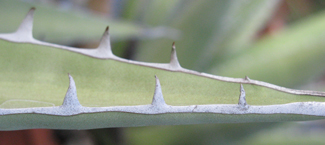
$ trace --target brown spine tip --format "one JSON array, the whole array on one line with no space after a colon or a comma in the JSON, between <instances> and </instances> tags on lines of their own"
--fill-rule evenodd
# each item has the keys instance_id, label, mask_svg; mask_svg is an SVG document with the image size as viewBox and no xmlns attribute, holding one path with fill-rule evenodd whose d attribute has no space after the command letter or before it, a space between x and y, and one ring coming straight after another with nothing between
<instances>
[{"instance_id":1,"label":"brown spine tip","mask_svg":"<svg viewBox=\"0 0 325 145\"><path fill-rule=\"evenodd\" d=\"M246 75L244 79L248 81L250 81L250 78L247 76Z\"/></svg>"},{"instance_id":2,"label":"brown spine tip","mask_svg":"<svg viewBox=\"0 0 325 145\"><path fill-rule=\"evenodd\" d=\"M172 48L175 49L175 42L172 43Z\"/></svg>"},{"instance_id":3,"label":"brown spine tip","mask_svg":"<svg viewBox=\"0 0 325 145\"><path fill-rule=\"evenodd\" d=\"M106 31L110 30L109 29L109 26L107 26L105 30Z\"/></svg>"},{"instance_id":4,"label":"brown spine tip","mask_svg":"<svg viewBox=\"0 0 325 145\"><path fill-rule=\"evenodd\" d=\"M33 11L37 9L34 7L33 7L29 10L33 10Z\"/></svg>"}]
</instances>

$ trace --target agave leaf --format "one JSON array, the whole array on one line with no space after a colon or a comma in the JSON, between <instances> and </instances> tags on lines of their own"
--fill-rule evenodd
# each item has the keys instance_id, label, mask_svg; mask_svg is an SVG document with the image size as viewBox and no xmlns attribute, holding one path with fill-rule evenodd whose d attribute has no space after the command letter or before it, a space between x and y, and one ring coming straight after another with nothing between
<instances>
[{"instance_id":1,"label":"agave leaf","mask_svg":"<svg viewBox=\"0 0 325 145\"><path fill-rule=\"evenodd\" d=\"M308 91L288 89L260 81L252 80L247 77L243 78L230 78L210 75L189 70L182 68L178 61L175 46L172 47L170 63L150 63L127 60L116 56L111 52L108 27L105 31L98 48L92 49L81 49L48 43L37 40L32 37L32 15L29 13L16 32L8 34L0 34L0 55L1 68L0 82L1 102L0 117L2 121L0 126L0 130L9 130L35 128L80 129L156 125L162 125L235 122L304 120L324 118L325 114L321 111L324 107L325 92ZM156 76L156 87L154 87L154 75L160 76L161 81ZM69 75L70 85L68 82L67 73L71 74L74 78Z\"/></svg>"},{"instance_id":2,"label":"agave leaf","mask_svg":"<svg viewBox=\"0 0 325 145\"><path fill-rule=\"evenodd\" d=\"M273 83L285 86L297 86L302 85L320 75L324 72L324 67L323 63L325 60L325 42L324 44L325 36L325 11L323 11L299 22L293 24L285 30L277 34L268 37L260 41L254 45L251 48L234 58L214 67L211 72L220 75L225 75L231 77L236 77L244 75L242 74L249 75L251 78L264 80Z\"/></svg>"},{"instance_id":3,"label":"agave leaf","mask_svg":"<svg viewBox=\"0 0 325 145\"><path fill-rule=\"evenodd\" d=\"M280 124L272 128L267 130L261 131L258 133L252 135L243 140L240 141L241 144L253 145L268 144L295 145L298 144L324 144L325 142L322 137L325 134L319 130L322 128L323 121L311 121L309 122L304 122L286 123Z\"/></svg>"}]
</instances>

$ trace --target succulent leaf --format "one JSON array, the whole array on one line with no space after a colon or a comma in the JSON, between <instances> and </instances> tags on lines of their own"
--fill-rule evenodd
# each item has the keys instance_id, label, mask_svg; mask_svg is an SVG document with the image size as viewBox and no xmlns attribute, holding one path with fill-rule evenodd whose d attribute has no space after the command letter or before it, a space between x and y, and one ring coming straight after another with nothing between
<instances>
[{"instance_id":1,"label":"succulent leaf","mask_svg":"<svg viewBox=\"0 0 325 145\"><path fill-rule=\"evenodd\" d=\"M128 60L115 56L111 51L108 28L105 31L99 47L95 49L82 49L64 46L40 41L30 37L30 31L20 31L21 28L28 27L32 24L29 13L18 30L19 33L0 34L0 62L0 103L0 120L1 118L0 130L10 130L34 128L81 129L157 125L167 125L209 123L267 121L304 120L324 118L325 98L324 92L289 89L264 82L246 78L231 78L211 75L182 68L177 60L175 47L173 43L170 63L151 63ZM6 108L4 104L11 100L21 100L26 107L22 108L17 104ZM63 99L67 84L66 73L72 74L76 80L76 84L69 74L70 83L65 97ZM28 106L29 101L46 102L43 106ZM152 75L158 75L161 79L161 84L157 76L155 90ZM79 98L77 98L76 85L77 83ZM48 108L48 103L56 105ZM240 85L240 93L237 92Z\"/></svg>"}]
</instances>

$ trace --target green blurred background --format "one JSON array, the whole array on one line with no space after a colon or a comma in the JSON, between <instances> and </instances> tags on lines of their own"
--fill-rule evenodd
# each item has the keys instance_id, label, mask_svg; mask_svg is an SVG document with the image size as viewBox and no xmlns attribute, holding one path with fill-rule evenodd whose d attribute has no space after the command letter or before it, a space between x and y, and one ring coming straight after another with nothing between
<instances>
[{"instance_id":1,"label":"green blurred background","mask_svg":"<svg viewBox=\"0 0 325 145\"><path fill-rule=\"evenodd\" d=\"M83 48L96 48L105 27L109 24L112 43L112 48L115 55L129 59L150 62L169 62L171 45L175 40L180 64L185 68L223 76L240 77L248 76L252 79L259 80L290 88L316 90L325 91L325 76L324 72L325 52L325 0L319 0L164 0L32 0L12 1L0 0L0 33L14 32L31 6L37 6L33 31L34 37L40 40L59 44ZM313 121L311 122L258 123L232 124L214 124L169 126L99 129L83 131L49 130L55 144L77 145L108 144L129 144L133 145L142 144L270 144L325 144L325 121Z\"/></svg>"}]
</instances>

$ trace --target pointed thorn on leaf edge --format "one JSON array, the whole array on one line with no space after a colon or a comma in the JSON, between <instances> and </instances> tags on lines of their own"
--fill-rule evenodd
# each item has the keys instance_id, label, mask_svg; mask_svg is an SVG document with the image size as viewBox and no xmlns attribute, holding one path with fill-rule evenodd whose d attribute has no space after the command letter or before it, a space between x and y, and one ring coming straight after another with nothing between
<instances>
[{"instance_id":1,"label":"pointed thorn on leaf edge","mask_svg":"<svg viewBox=\"0 0 325 145\"><path fill-rule=\"evenodd\" d=\"M240 88L240 94L238 104L239 105L242 107L245 107L247 105L245 95L245 91L243 86L241 83Z\"/></svg>"},{"instance_id":2,"label":"pointed thorn on leaf edge","mask_svg":"<svg viewBox=\"0 0 325 145\"><path fill-rule=\"evenodd\" d=\"M172 47L175 51L176 48L175 47L175 42L172 43Z\"/></svg>"},{"instance_id":3,"label":"pointed thorn on leaf edge","mask_svg":"<svg viewBox=\"0 0 325 145\"><path fill-rule=\"evenodd\" d=\"M157 76L155 74L156 82L155 90L154 94L153 99L151 104L155 106L162 106L166 105L165 101L164 100L161 88L160 82Z\"/></svg>"},{"instance_id":4,"label":"pointed thorn on leaf edge","mask_svg":"<svg viewBox=\"0 0 325 145\"><path fill-rule=\"evenodd\" d=\"M103 34L102 39L105 37L108 37L109 35L109 27L108 25L105 29L104 33ZM108 38L106 38L106 39L107 39ZM101 41L102 41L103 40L101 40Z\"/></svg>"},{"instance_id":5,"label":"pointed thorn on leaf edge","mask_svg":"<svg viewBox=\"0 0 325 145\"><path fill-rule=\"evenodd\" d=\"M20 25L16 31L16 34L20 37L24 36L24 39L33 39L32 32L33 26L34 12L36 8L34 7L32 7L27 14Z\"/></svg>"},{"instance_id":6,"label":"pointed thorn on leaf edge","mask_svg":"<svg viewBox=\"0 0 325 145\"><path fill-rule=\"evenodd\" d=\"M171 55L170 62L171 67L177 69L181 68L181 66L178 60L176 51L175 42L173 42L172 47Z\"/></svg>"},{"instance_id":7,"label":"pointed thorn on leaf edge","mask_svg":"<svg viewBox=\"0 0 325 145\"><path fill-rule=\"evenodd\" d=\"M97 49L98 49L99 53L104 54L105 54L109 57L114 57L114 54L112 53L110 40L109 31L109 26L107 26L104 32L100 41L100 43Z\"/></svg>"},{"instance_id":8,"label":"pointed thorn on leaf edge","mask_svg":"<svg viewBox=\"0 0 325 145\"><path fill-rule=\"evenodd\" d=\"M109 35L109 27L108 25L105 29L105 30L102 36L101 41L102 43L103 39L107 40L106 39L110 40L107 38ZM106 38L105 39L105 37L106 37Z\"/></svg>"},{"instance_id":9,"label":"pointed thorn on leaf edge","mask_svg":"<svg viewBox=\"0 0 325 145\"><path fill-rule=\"evenodd\" d=\"M105 30L105 32L108 32L109 30L109 26L107 26Z\"/></svg>"},{"instance_id":10,"label":"pointed thorn on leaf edge","mask_svg":"<svg viewBox=\"0 0 325 145\"><path fill-rule=\"evenodd\" d=\"M245 76L245 80L250 81L251 79L247 76Z\"/></svg>"},{"instance_id":11,"label":"pointed thorn on leaf edge","mask_svg":"<svg viewBox=\"0 0 325 145\"><path fill-rule=\"evenodd\" d=\"M69 107L74 106L81 106L81 104L79 102L77 95L75 83L73 77L69 74L68 73L69 77L69 81L70 80L69 84L69 88L68 89L62 105L63 106L71 106Z\"/></svg>"}]
</instances>

